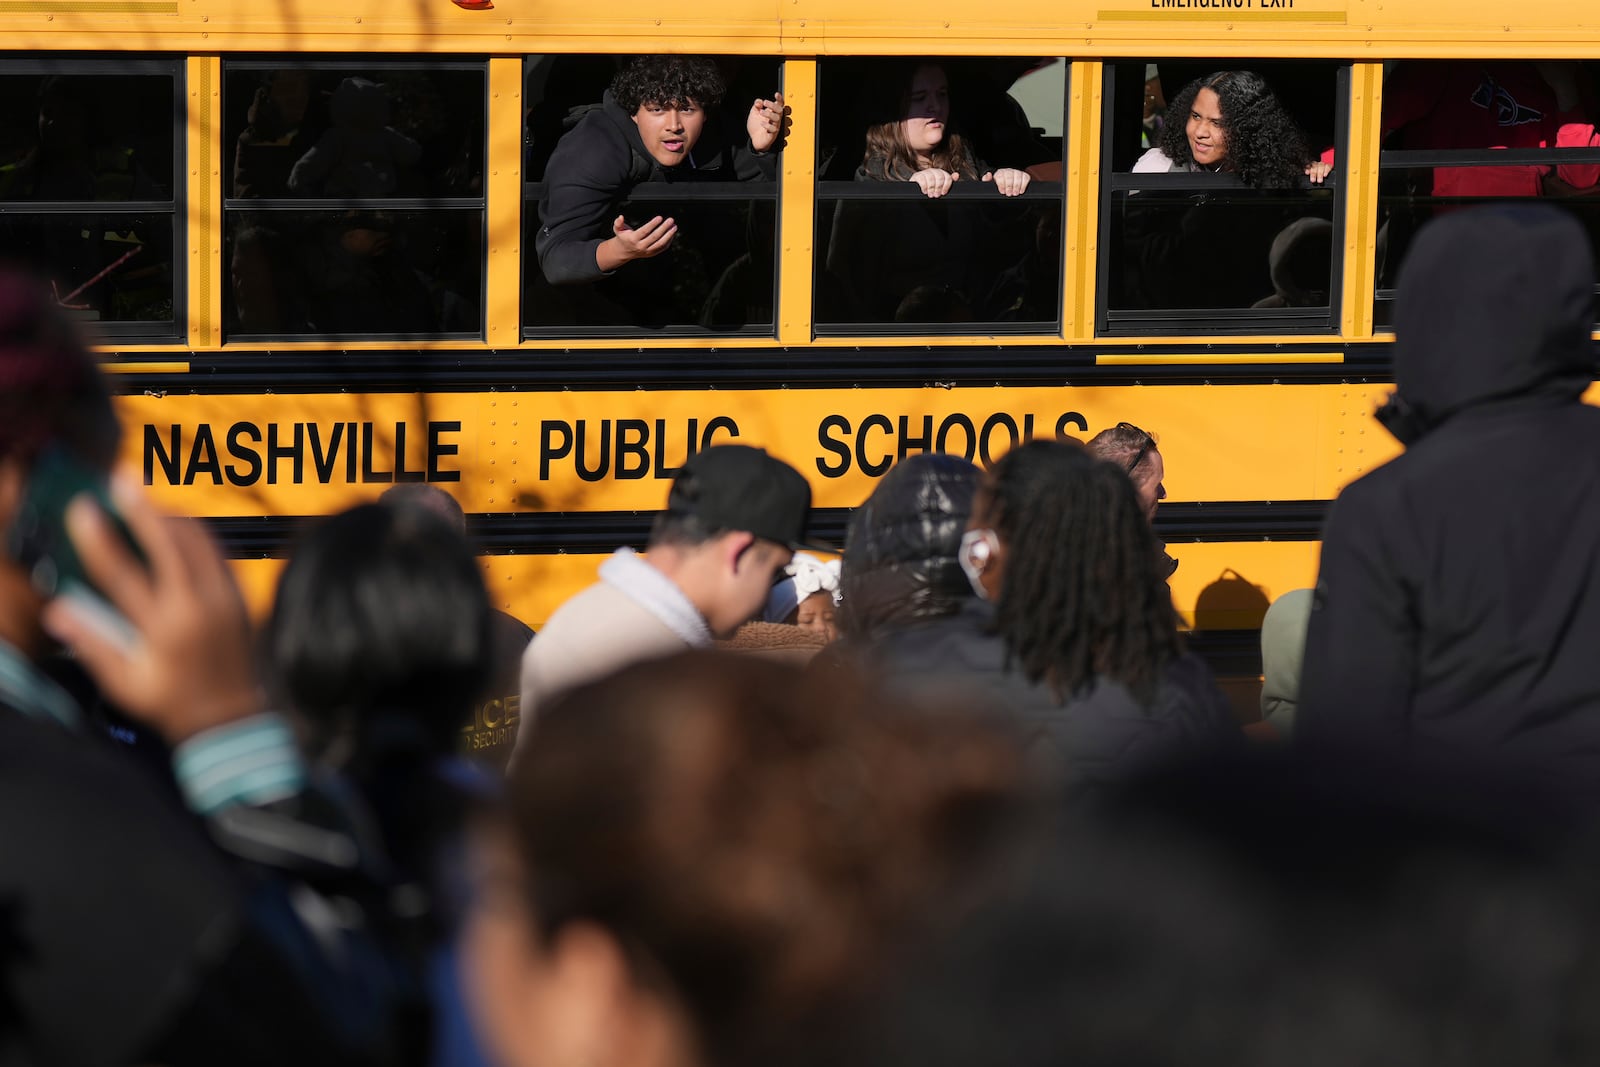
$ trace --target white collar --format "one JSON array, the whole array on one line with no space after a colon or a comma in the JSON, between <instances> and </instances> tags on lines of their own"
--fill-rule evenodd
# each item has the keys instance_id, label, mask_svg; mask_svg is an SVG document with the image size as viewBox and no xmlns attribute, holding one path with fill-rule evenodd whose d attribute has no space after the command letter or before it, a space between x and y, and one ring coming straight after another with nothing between
<instances>
[{"instance_id":1,"label":"white collar","mask_svg":"<svg viewBox=\"0 0 1600 1067\"><path fill-rule=\"evenodd\" d=\"M692 647L703 648L712 646L714 638L704 618L696 607L673 581L630 548L624 547L617 549L598 571L601 580L621 591L655 617Z\"/></svg>"}]
</instances>

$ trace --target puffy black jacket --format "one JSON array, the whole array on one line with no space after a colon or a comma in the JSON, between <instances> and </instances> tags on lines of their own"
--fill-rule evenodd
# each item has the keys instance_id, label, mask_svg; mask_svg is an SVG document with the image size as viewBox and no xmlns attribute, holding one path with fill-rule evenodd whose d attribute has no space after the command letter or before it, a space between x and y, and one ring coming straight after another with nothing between
<instances>
[{"instance_id":1,"label":"puffy black jacket","mask_svg":"<svg viewBox=\"0 0 1600 1067\"><path fill-rule=\"evenodd\" d=\"M1421 232L1403 267L1396 306L1396 399L1380 416L1409 447L1405 454L1347 487L1329 514L1304 664L1297 736L1304 743L1377 745L1412 758L1476 753L1600 783L1600 424L1600 411L1579 402L1592 377L1593 265L1584 230L1568 216L1548 207L1529 205L1459 212Z\"/></svg>"},{"instance_id":2,"label":"puffy black jacket","mask_svg":"<svg viewBox=\"0 0 1600 1067\"><path fill-rule=\"evenodd\" d=\"M974 595L970 584L956 559L981 473L973 464L957 456L933 453L910 456L898 464L854 513L849 526L841 577L842 627L849 640L870 639L886 630L951 614Z\"/></svg>"},{"instance_id":3,"label":"puffy black jacket","mask_svg":"<svg viewBox=\"0 0 1600 1067\"><path fill-rule=\"evenodd\" d=\"M995 630L993 606L972 596L957 613L887 633L874 647L875 664L892 688L949 699L965 691L977 703L1009 715L1022 736L1032 764L1052 781L1064 782L1071 791L1087 792L1186 758L1242 745L1242 735L1206 664L1188 652L1169 662L1150 706L1142 706L1122 684L1101 678L1063 703L1046 685L1033 683L1009 665L1004 640Z\"/></svg>"}]
</instances>

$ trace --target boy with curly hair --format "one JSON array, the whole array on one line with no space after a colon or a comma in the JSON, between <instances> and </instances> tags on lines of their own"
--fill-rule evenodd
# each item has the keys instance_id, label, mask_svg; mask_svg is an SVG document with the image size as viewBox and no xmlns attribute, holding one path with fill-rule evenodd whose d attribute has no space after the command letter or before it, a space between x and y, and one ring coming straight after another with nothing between
<instances>
[{"instance_id":1,"label":"boy with curly hair","mask_svg":"<svg viewBox=\"0 0 1600 1067\"><path fill-rule=\"evenodd\" d=\"M634 260L656 257L669 249L678 233L676 220L658 215L635 224L616 209L640 182L699 180L774 181L775 150L785 121L782 93L754 101L748 113L744 137L737 142L725 136L715 113L725 91L724 79L710 58L682 56L645 56L634 60L615 77L600 106L588 111L557 145L549 163L540 210L542 223L535 244L543 276L554 285L595 283Z\"/></svg>"}]
</instances>

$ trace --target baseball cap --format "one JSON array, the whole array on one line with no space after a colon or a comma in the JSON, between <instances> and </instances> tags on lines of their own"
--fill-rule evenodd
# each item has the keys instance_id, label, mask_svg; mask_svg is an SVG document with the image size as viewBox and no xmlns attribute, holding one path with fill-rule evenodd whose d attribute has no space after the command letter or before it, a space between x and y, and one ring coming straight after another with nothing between
<instances>
[{"instance_id":1,"label":"baseball cap","mask_svg":"<svg viewBox=\"0 0 1600 1067\"><path fill-rule=\"evenodd\" d=\"M717 445L691 456L680 470L668 494L668 513L695 516L713 528L745 531L793 549L806 548L803 537L811 500L810 485L796 469L758 448L741 445Z\"/></svg>"}]
</instances>

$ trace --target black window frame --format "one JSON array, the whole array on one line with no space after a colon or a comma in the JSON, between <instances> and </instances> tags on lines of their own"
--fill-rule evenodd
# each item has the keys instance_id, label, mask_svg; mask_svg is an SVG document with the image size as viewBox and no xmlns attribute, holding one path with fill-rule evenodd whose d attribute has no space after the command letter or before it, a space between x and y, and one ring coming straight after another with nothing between
<instances>
[{"instance_id":1,"label":"black window frame","mask_svg":"<svg viewBox=\"0 0 1600 1067\"><path fill-rule=\"evenodd\" d=\"M772 323L719 329L687 324L657 326L615 325L531 325L527 320L527 295L532 273L540 270L532 240L523 239L519 285L519 330L522 341L599 340L621 340L687 338L711 340L755 338L776 340L780 313L782 250L782 195L785 184L780 151L776 178L772 181L682 182L643 182L633 186L618 207L623 207L636 200L772 202L779 206L775 211L771 306ZM546 182L528 180L524 177L519 227L525 237L545 190ZM740 57L776 61L779 92L785 91L788 56L740 52ZM528 148L528 106L524 100L519 153L525 162ZM528 84L527 62L551 53L524 53L521 84Z\"/></svg>"},{"instance_id":2,"label":"black window frame","mask_svg":"<svg viewBox=\"0 0 1600 1067\"><path fill-rule=\"evenodd\" d=\"M816 300L826 268L821 227L822 203L881 200L924 201L926 197L913 182L815 181L812 247L812 334L813 338L968 337L1063 335L1065 310L1064 286L1058 286L1056 316L1053 323L1012 323L988 320L965 323L842 323L821 321ZM956 184L940 199L1012 203L1052 199L1060 209L1060 243L1058 247L1058 281L1066 277L1067 221L1066 184L1071 137L1072 56L1051 56L1065 65L1062 96L1061 181L1047 182L1032 181L1021 195L1008 198L984 183ZM822 69L829 57L817 57L817 123L825 103ZM813 174L822 172L822 138L816 138ZM939 60L968 58L930 54L926 58ZM886 63L905 59L901 56L881 56ZM857 55L842 58L860 60Z\"/></svg>"},{"instance_id":3,"label":"black window frame","mask_svg":"<svg viewBox=\"0 0 1600 1067\"><path fill-rule=\"evenodd\" d=\"M487 337L488 243L487 193L490 98L489 56L464 55L403 57L392 54L314 55L295 53L292 57L255 54L222 57L219 84L222 117L228 113L228 75L230 71L270 71L290 66L298 70L368 71L399 70L410 71L473 70L482 74L483 193L476 197L232 198L230 147L218 121L223 153L223 196L220 222L224 247L229 236L229 212L298 213L306 215L333 211L380 210L395 212L441 211L477 211L479 216L480 268L477 298L479 328L475 331L420 333L372 332L330 333L223 333L223 347L258 348L263 344L284 343L484 341Z\"/></svg>"},{"instance_id":4,"label":"black window frame","mask_svg":"<svg viewBox=\"0 0 1600 1067\"><path fill-rule=\"evenodd\" d=\"M8 76L69 76L166 75L172 78L172 168L169 200L89 201L55 200L18 201L0 200L0 215L30 216L58 214L99 216L168 214L171 218L172 254L172 323L95 321L90 324L96 343L185 344L188 338L187 151L187 104L186 57L148 54L127 58L90 57L66 54L44 58L35 53L0 56L0 74Z\"/></svg>"},{"instance_id":5,"label":"black window frame","mask_svg":"<svg viewBox=\"0 0 1600 1067\"><path fill-rule=\"evenodd\" d=\"M1533 164L1553 166L1564 163L1600 164L1600 147L1584 148L1542 148L1490 149L1486 148L1441 150L1379 149L1380 184L1382 170L1408 170L1439 167L1498 167ZM1372 308L1374 333L1392 335L1395 288L1374 286ZM1531 200L1560 206L1561 198L1493 197L1441 198L1465 206L1472 204L1500 204ZM1596 330L1600 330L1600 277L1594 285ZM1595 198L1584 198L1593 203Z\"/></svg>"},{"instance_id":6,"label":"black window frame","mask_svg":"<svg viewBox=\"0 0 1600 1067\"><path fill-rule=\"evenodd\" d=\"M1352 60L1343 60L1335 69L1334 166L1321 185L1331 193L1333 234L1330 267L1329 303L1326 313L1300 308L1167 308L1118 311L1109 308L1112 213L1116 193L1137 190L1193 190L1223 192L1249 189L1236 175L1212 173L1137 173L1113 170L1114 138L1108 135L1116 119L1116 77L1102 78L1101 180L1096 263L1095 336L1276 335L1322 336L1336 335L1341 331L1346 213L1341 184L1349 151ZM1251 68L1248 60L1232 61L1232 69ZM1137 58L1106 60L1107 68ZM1160 57L1138 60L1160 64ZM1298 188L1313 188L1303 178ZM1264 60L1256 66L1271 67Z\"/></svg>"}]
</instances>

